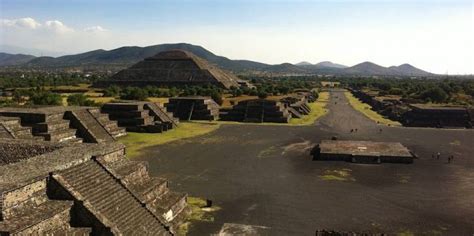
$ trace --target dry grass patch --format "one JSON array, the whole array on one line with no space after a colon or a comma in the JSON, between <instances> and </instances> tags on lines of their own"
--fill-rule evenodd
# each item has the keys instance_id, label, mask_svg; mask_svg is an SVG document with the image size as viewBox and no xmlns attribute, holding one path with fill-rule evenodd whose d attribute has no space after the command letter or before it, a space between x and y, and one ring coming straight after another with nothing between
<instances>
[{"instance_id":1,"label":"dry grass patch","mask_svg":"<svg viewBox=\"0 0 474 236\"><path fill-rule=\"evenodd\" d=\"M219 128L221 126L218 124L198 123L190 122L181 122L178 127L169 131L162 133L142 133L128 132L128 135L125 136L118 139L118 141L126 145L127 149L127 157L132 158L136 157L141 153L142 149L167 143L182 139L189 138L209 133Z\"/></svg>"},{"instance_id":2,"label":"dry grass patch","mask_svg":"<svg viewBox=\"0 0 474 236\"><path fill-rule=\"evenodd\" d=\"M362 102L355 97L354 97L352 93L347 91L348 92L344 92L345 95L352 107L360 112L370 119L381 124L395 126L401 126L400 122L393 121L384 117L371 109L373 108L368 104Z\"/></svg>"}]
</instances>

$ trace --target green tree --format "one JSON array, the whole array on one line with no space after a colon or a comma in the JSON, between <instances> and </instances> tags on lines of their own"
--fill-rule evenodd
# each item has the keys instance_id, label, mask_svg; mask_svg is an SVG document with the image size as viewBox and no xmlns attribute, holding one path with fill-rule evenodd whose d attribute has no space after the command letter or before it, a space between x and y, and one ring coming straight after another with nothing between
<instances>
[{"instance_id":1,"label":"green tree","mask_svg":"<svg viewBox=\"0 0 474 236\"><path fill-rule=\"evenodd\" d=\"M30 103L34 104L35 105L62 105L62 99L60 95L55 93L52 93L48 91L34 91L30 96Z\"/></svg>"},{"instance_id":2,"label":"green tree","mask_svg":"<svg viewBox=\"0 0 474 236\"><path fill-rule=\"evenodd\" d=\"M97 104L92 100L88 99L87 96L86 96L82 94L75 94L68 96L67 100L68 104L68 105L81 106L94 106Z\"/></svg>"}]
</instances>

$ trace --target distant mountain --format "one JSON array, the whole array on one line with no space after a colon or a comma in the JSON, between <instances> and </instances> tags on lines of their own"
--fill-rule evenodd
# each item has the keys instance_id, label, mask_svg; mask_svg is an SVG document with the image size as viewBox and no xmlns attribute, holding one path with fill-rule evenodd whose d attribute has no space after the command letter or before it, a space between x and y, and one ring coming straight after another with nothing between
<instances>
[{"instance_id":1,"label":"distant mountain","mask_svg":"<svg viewBox=\"0 0 474 236\"><path fill-rule=\"evenodd\" d=\"M376 64L371 62L364 62L344 69L344 72L349 74L366 75L389 75L393 74L391 70L385 67Z\"/></svg>"},{"instance_id":2,"label":"distant mountain","mask_svg":"<svg viewBox=\"0 0 474 236\"><path fill-rule=\"evenodd\" d=\"M303 62L300 62L294 65L299 66L308 66L312 65L312 64L306 61L301 61Z\"/></svg>"},{"instance_id":3,"label":"distant mountain","mask_svg":"<svg viewBox=\"0 0 474 236\"><path fill-rule=\"evenodd\" d=\"M322 68L347 68L348 66L343 65L334 63L329 61L325 61L318 63L313 66L317 67Z\"/></svg>"},{"instance_id":4,"label":"distant mountain","mask_svg":"<svg viewBox=\"0 0 474 236\"><path fill-rule=\"evenodd\" d=\"M235 72L242 73L264 73L287 74L313 74L336 75L372 75L405 76L427 76L432 74L414 67L408 64L386 68L375 64L371 62L366 62L350 67L326 61L314 65L308 62L301 62L295 65L288 63L273 65L247 60L232 60L225 57L216 55L200 46L183 43L176 44L164 44L145 47L130 46L109 50L100 49L79 54L56 57L36 57L29 55L0 53L0 66L13 66L23 68L46 69L94 69L118 71L132 65L145 58L155 55L160 52L173 49L179 49L188 51L224 69Z\"/></svg>"},{"instance_id":5,"label":"distant mountain","mask_svg":"<svg viewBox=\"0 0 474 236\"><path fill-rule=\"evenodd\" d=\"M275 73L282 74L311 74L310 71L309 71L304 68L288 63L282 63L284 64L273 65L262 68L263 72Z\"/></svg>"},{"instance_id":6,"label":"distant mountain","mask_svg":"<svg viewBox=\"0 0 474 236\"><path fill-rule=\"evenodd\" d=\"M395 71L396 71L400 74L404 75L413 76L426 76L433 75L433 74L415 67L409 64L403 64L399 66L392 66L388 68Z\"/></svg>"},{"instance_id":7,"label":"distant mountain","mask_svg":"<svg viewBox=\"0 0 474 236\"><path fill-rule=\"evenodd\" d=\"M0 66L7 66L18 65L26 63L34 58L36 58L35 57L31 55L19 54L12 54L4 53L0 52Z\"/></svg>"},{"instance_id":8,"label":"distant mountain","mask_svg":"<svg viewBox=\"0 0 474 236\"><path fill-rule=\"evenodd\" d=\"M412 66L408 64L404 64L399 66L384 67L371 62L364 62L351 67L349 67L344 69L344 73L348 74L361 75L368 75L391 76L429 76L434 74L422 70Z\"/></svg>"},{"instance_id":9,"label":"distant mountain","mask_svg":"<svg viewBox=\"0 0 474 236\"><path fill-rule=\"evenodd\" d=\"M245 60L231 60L225 57L218 56L200 46L182 43L177 44L164 44L145 47L138 47L134 46L128 47L123 47L107 51L102 49L79 54L57 57L38 57L26 63L26 66L31 67L53 68L85 66L107 66L105 65L126 67L146 58L155 55L160 52L175 49L179 49L189 51L198 56L205 59L211 63L219 66L222 68L233 71L257 70L269 66L269 65L262 63Z\"/></svg>"}]
</instances>

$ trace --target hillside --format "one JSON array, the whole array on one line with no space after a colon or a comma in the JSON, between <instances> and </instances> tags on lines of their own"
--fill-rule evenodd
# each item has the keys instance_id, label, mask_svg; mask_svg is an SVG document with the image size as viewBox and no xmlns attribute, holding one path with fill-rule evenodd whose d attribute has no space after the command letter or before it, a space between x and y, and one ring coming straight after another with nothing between
<instances>
[{"instance_id":1,"label":"hillside","mask_svg":"<svg viewBox=\"0 0 474 236\"><path fill-rule=\"evenodd\" d=\"M31 55L19 54L15 54L1 53L0 51L0 66L9 66L23 64L31 60L36 57Z\"/></svg>"},{"instance_id":2,"label":"hillside","mask_svg":"<svg viewBox=\"0 0 474 236\"><path fill-rule=\"evenodd\" d=\"M302 62L295 65L288 63L273 65L247 60L232 60L225 57L216 55L201 46L182 43L176 44L163 44L144 47L131 46L123 47L111 50L105 50L101 49L78 54L58 57L36 57L29 55L0 53L0 66L13 66L23 68L46 69L65 69L69 68L110 70L115 71L128 67L142 60L147 57L154 56L160 52L175 49L185 50L205 59L209 62L227 70L239 73L264 73L287 74L324 74L347 75L379 75L402 76L427 76L432 74L407 64L386 68L370 62L361 63L351 67L326 61L315 64L307 62Z\"/></svg>"}]
</instances>

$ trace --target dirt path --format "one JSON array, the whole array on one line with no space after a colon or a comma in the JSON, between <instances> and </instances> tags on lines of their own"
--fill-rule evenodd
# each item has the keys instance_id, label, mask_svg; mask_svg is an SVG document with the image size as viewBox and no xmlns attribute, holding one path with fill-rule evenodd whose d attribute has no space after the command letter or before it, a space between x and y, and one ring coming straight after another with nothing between
<instances>
[{"instance_id":1,"label":"dirt path","mask_svg":"<svg viewBox=\"0 0 474 236\"><path fill-rule=\"evenodd\" d=\"M143 160L149 161L151 173L169 178L174 189L187 192L192 195L211 199L223 209L215 213L215 221L195 223L189 232L194 235L203 235L217 232L224 223L238 223L271 227L272 235L313 235L316 229L332 229L349 231L408 232L433 234L438 232L452 234L467 235L474 232L474 161L473 130L455 130L423 129L379 126L351 107L342 92L333 91L327 108L331 111L313 126L298 127L280 126L225 125L211 134L148 149ZM349 139L402 142L421 156L411 165L399 164L363 165L340 162L312 162L309 153L310 148L321 140L337 136L341 139ZM341 181L327 178L328 173L345 173ZM452 153L457 156L453 164L445 164L445 156ZM431 153L442 152L442 160L432 160ZM357 132L349 132L357 127Z\"/></svg>"}]
</instances>

